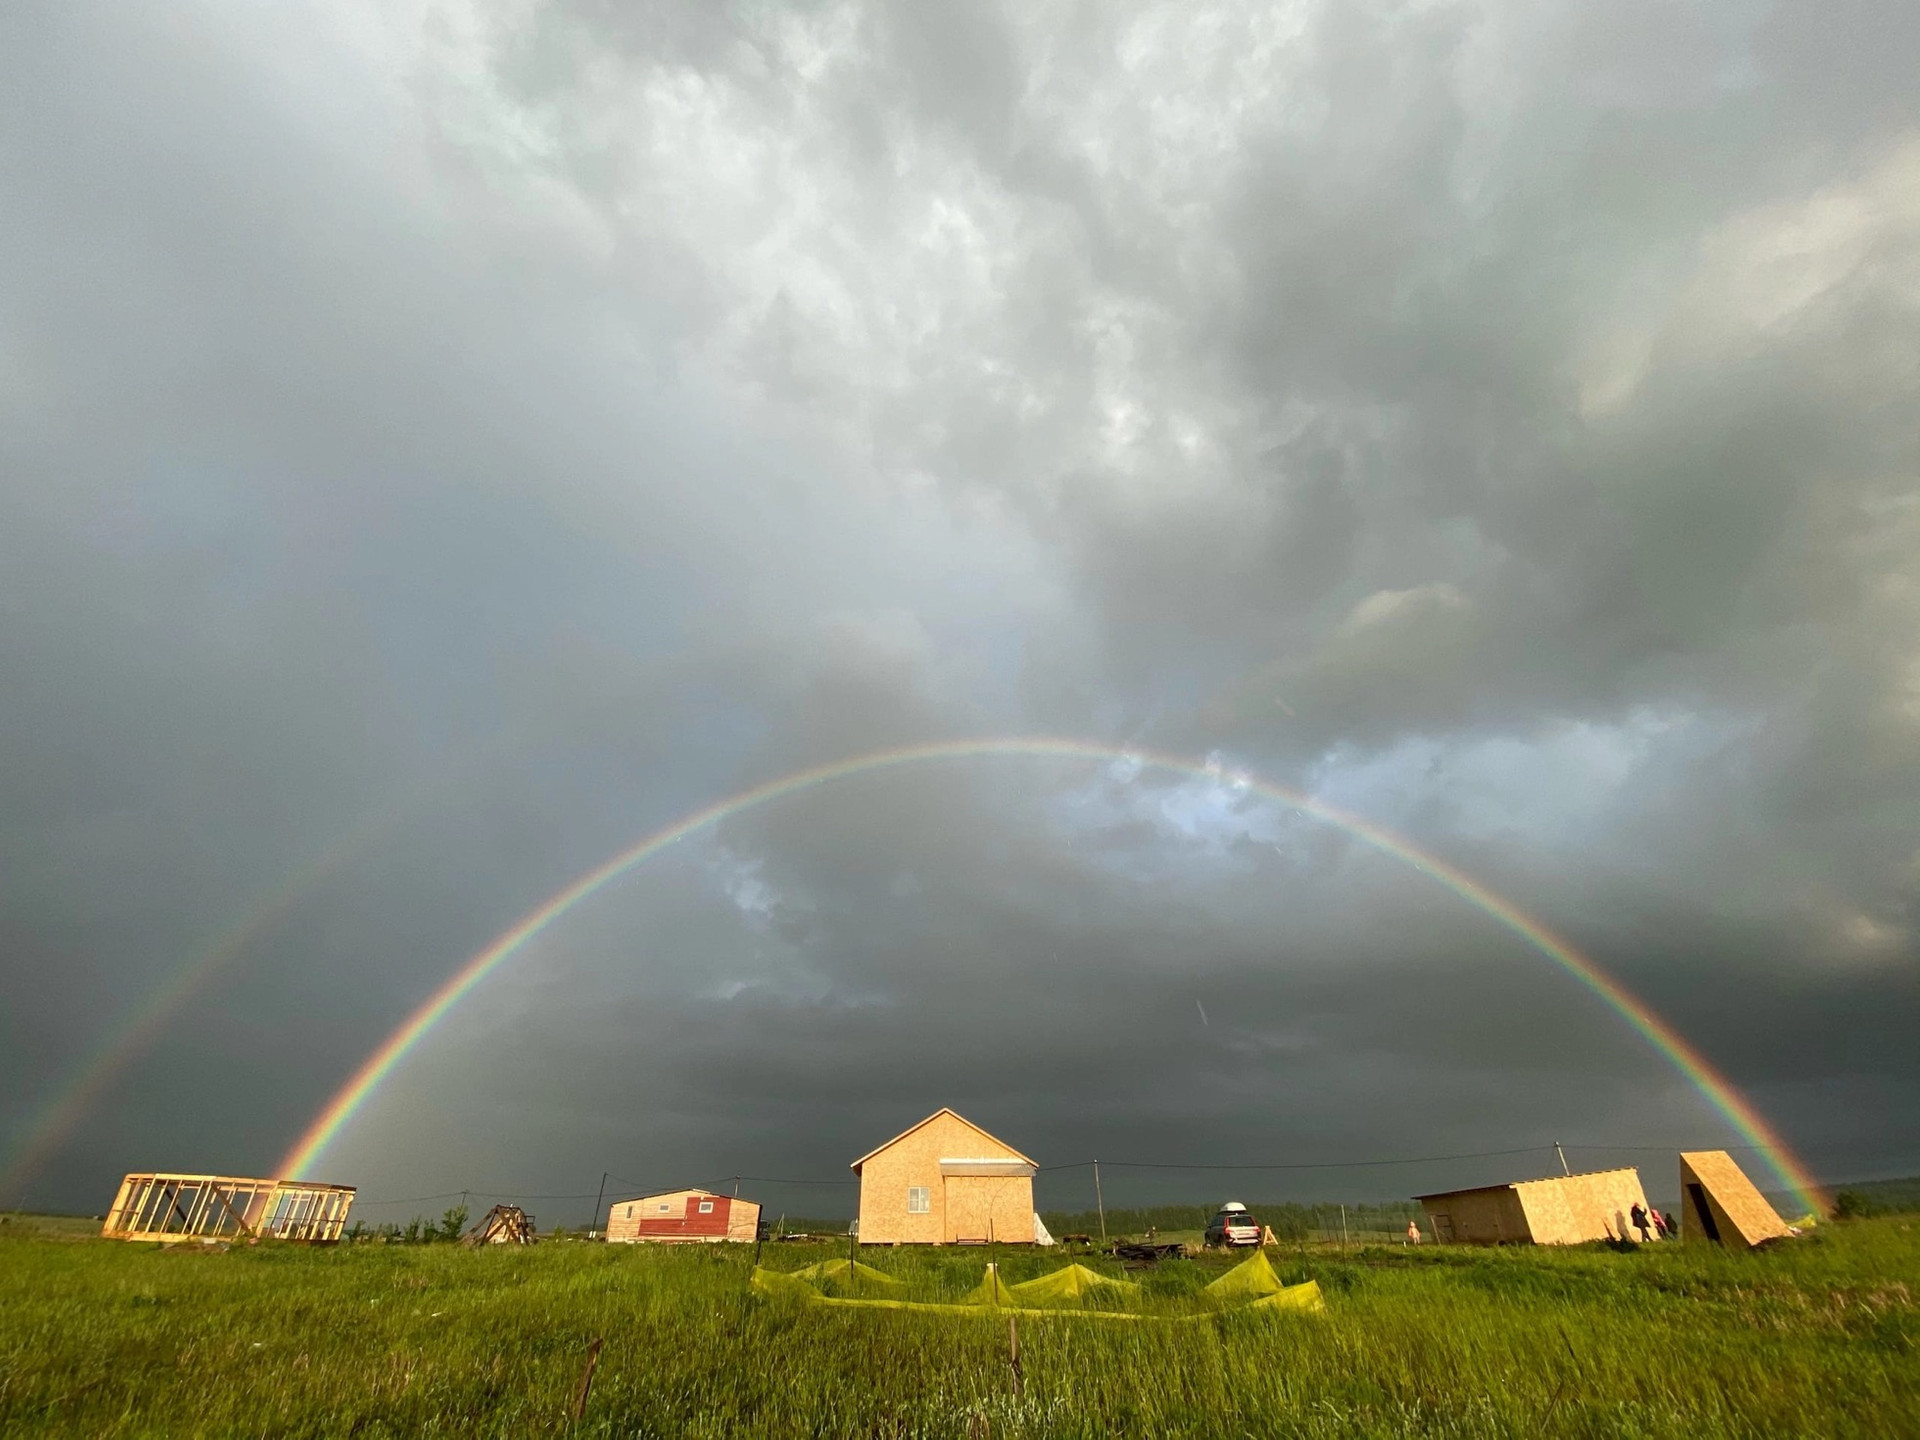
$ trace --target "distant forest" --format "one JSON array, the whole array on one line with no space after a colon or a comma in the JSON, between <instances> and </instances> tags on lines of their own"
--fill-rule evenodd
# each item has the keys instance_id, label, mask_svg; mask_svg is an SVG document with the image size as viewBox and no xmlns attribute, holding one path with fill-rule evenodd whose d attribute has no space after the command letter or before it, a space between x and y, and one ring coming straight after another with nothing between
<instances>
[{"instance_id":1,"label":"distant forest","mask_svg":"<svg viewBox=\"0 0 1920 1440\"><path fill-rule=\"evenodd\" d=\"M1843 1218L1920 1212L1920 1176L1904 1178L1850 1183L1834 1188L1836 1214ZM1341 1231L1341 1207L1336 1204L1305 1205L1288 1202L1248 1205L1254 1216L1282 1239L1336 1238ZM1211 1205L1170 1205L1144 1208L1109 1208L1104 1226L1108 1236L1141 1235L1150 1227L1162 1233L1202 1230L1218 1208ZM1409 1219L1420 1219L1423 1232L1428 1228L1418 1203L1410 1201L1348 1204L1345 1208L1348 1234L1403 1233ZM1098 1211L1061 1212L1041 1211L1042 1220L1055 1238L1069 1234L1100 1235L1101 1225ZM785 1232L845 1236L849 1220L769 1215ZM1790 1220L1797 1216L1795 1197L1783 1193L1766 1196L1779 1212Z\"/></svg>"},{"instance_id":2,"label":"distant forest","mask_svg":"<svg viewBox=\"0 0 1920 1440\"><path fill-rule=\"evenodd\" d=\"M1105 1213L1105 1230L1108 1235L1139 1235L1151 1227L1157 1232L1202 1231L1218 1209L1217 1205L1171 1205L1143 1208L1109 1208ZM1337 1204L1305 1205L1279 1202L1247 1205L1258 1222L1271 1227L1280 1240L1338 1236L1342 1225L1342 1207ZM1405 1230L1408 1220L1422 1214L1417 1202L1345 1205L1345 1223L1349 1233ZM1042 1212L1042 1221L1056 1238L1065 1234L1101 1234L1101 1218L1097 1210L1074 1212Z\"/></svg>"},{"instance_id":3,"label":"distant forest","mask_svg":"<svg viewBox=\"0 0 1920 1440\"><path fill-rule=\"evenodd\" d=\"M1217 1209L1217 1205L1167 1205L1147 1208L1109 1208L1105 1213L1105 1232L1108 1236L1139 1235L1151 1228L1160 1233L1202 1231ZM1334 1238L1340 1234L1342 1219L1340 1204L1306 1205L1280 1202L1248 1205L1253 1215L1282 1239ZM1419 1204L1410 1201L1375 1204L1350 1204L1345 1207L1348 1234L1404 1231L1409 1219L1421 1216ZM1102 1227L1098 1211L1043 1211L1040 1218L1055 1238L1069 1234L1101 1235ZM779 1216L767 1218L787 1233L847 1234L848 1220Z\"/></svg>"},{"instance_id":4,"label":"distant forest","mask_svg":"<svg viewBox=\"0 0 1920 1440\"><path fill-rule=\"evenodd\" d=\"M1889 1214L1920 1213L1920 1175L1906 1178L1851 1183L1836 1188L1834 1194L1836 1214L1844 1218Z\"/></svg>"}]
</instances>

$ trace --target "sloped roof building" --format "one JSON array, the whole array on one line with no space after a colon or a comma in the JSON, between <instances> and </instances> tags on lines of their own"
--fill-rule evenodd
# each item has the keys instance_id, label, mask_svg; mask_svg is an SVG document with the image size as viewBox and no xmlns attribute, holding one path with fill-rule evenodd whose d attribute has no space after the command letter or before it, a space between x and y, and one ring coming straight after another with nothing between
<instances>
[{"instance_id":1,"label":"sloped roof building","mask_svg":"<svg viewBox=\"0 0 1920 1440\"><path fill-rule=\"evenodd\" d=\"M945 1107L851 1163L860 1183L858 1234L861 1244L1050 1243L1033 1209L1032 1178L1038 1166L1030 1158Z\"/></svg>"},{"instance_id":2,"label":"sloped roof building","mask_svg":"<svg viewBox=\"0 0 1920 1440\"><path fill-rule=\"evenodd\" d=\"M609 1211L605 1235L607 1242L624 1243L753 1242L757 1235L761 1207L756 1202L698 1189L686 1189L615 1201Z\"/></svg>"},{"instance_id":3,"label":"sloped roof building","mask_svg":"<svg viewBox=\"0 0 1920 1440\"><path fill-rule=\"evenodd\" d=\"M1414 1197L1423 1205L1433 1237L1443 1243L1494 1244L1510 1243L1571 1244L1608 1239L1639 1240L1630 1222L1633 1206L1647 1204L1637 1169L1627 1168L1553 1177Z\"/></svg>"}]
</instances>

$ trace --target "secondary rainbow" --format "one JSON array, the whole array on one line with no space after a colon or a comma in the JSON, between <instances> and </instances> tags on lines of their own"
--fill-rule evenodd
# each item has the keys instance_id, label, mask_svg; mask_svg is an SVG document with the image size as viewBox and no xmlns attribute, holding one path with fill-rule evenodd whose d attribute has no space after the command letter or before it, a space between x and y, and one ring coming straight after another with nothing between
<instances>
[{"instance_id":1,"label":"secondary rainbow","mask_svg":"<svg viewBox=\"0 0 1920 1440\"><path fill-rule=\"evenodd\" d=\"M172 1019L221 974L284 924L307 897L369 848L408 822L428 794L464 777L501 748L504 740L469 747L446 765L368 814L311 859L287 873L248 913L221 931L205 948L192 955L104 1035L21 1128L21 1137L0 1169L0 1202L20 1203L25 1186L135 1060L146 1052Z\"/></svg>"},{"instance_id":2,"label":"secondary rainbow","mask_svg":"<svg viewBox=\"0 0 1920 1440\"><path fill-rule=\"evenodd\" d=\"M310 1170L341 1130L415 1045L486 976L582 901L677 841L744 811L837 780L928 762L1002 757L1075 759L1129 763L1183 775L1232 783L1329 824L1426 875L1520 937L1605 1001L1680 1071L1760 1154L1809 1210L1824 1214L1824 1195L1815 1179L1758 1113L1702 1054L1636 996L1546 926L1469 876L1402 837L1326 803L1235 768L1142 748L1054 736L936 741L881 750L801 769L729 796L654 831L557 892L469 959L367 1058L320 1112L279 1165L277 1174L291 1177Z\"/></svg>"}]
</instances>

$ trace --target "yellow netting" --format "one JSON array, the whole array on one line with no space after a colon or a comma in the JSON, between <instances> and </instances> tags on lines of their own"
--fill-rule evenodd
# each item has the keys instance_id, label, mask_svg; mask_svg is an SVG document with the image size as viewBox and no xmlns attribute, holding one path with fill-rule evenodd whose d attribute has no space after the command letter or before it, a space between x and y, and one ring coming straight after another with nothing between
<instances>
[{"instance_id":1,"label":"yellow netting","mask_svg":"<svg viewBox=\"0 0 1920 1440\"><path fill-rule=\"evenodd\" d=\"M1261 1297L1274 1295L1283 1289L1282 1283L1263 1252L1256 1250L1249 1258L1204 1287L1208 1298L1217 1302L1242 1303Z\"/></svg>"},{"instance_id":2,"label":"yellow netting","mask_svg":"<svg viewBox=\"0 0 1920 1440\"><path fill-rule=\"evenodd\" d=\"M845 1278L848 1262L838 1260L785 1274L756 1267L750 1276L753 1289L771 1296L784 1295L824 1306L978 1315L985 1311L1039 1317L1063 1315L1132 1321L1183 1323L1209 1319L1217 1310L1185 1315L1153 1315L1134 1310L1088 1309L1071 1302L1092 1291L1109 1288L1119 1293L1139 1289L1130 1282L1112 1279L1077 1264L1017 1286L1006 1286L995 1265L989 1265L979 1285L959 1303L882 1298L853 1298L825 1294L816 1276L830 1284ZM1261 1256L1254 1256L1263 1262L1264 1275L1248 1261L1201 1292L1236 1309L1271 1308L1319 1312L1325 1305L1316 1282L1283 1287ZM869 1274L890 1286L901 1283L866 1266L857 1267L863 1284Z\"/></svg>"},{"instance_id":3,"label":"yellow netting","mask_svg":"<svg viewBox=\"0 0 1920 1440\"><path fill-rule=\"evenodd\" d=\"M838 1295L870 1295L881 1289L897 1286L900 1282L883 1271L863 1263L842 1258L820 1262L790 1273L792 1277L803 1281L823 1291Z\"/></svg>"},{"instance_id":4,"label":"yellow netting","mask_svg":"<svg viewBox=\"0 0 1920 1440\"><path fill-rule=\"evenodd\" d=\"M1297 1309L1316 1312L1324 1310L1325 1304L1317 1283L1310 1280L1297 1285L1286 1286L1274 1293L1249 1302L1244 1308L1262 1308Z\"/></svg>"},{"instance_id":5,"label":"yellow netting","mask_svg":"<svg viewBox=\"0 0 1920 1440\"><path fill-rule=\"evenodd\" d=\"M996 1264L989 1263L979 1285L964 1297L961 1303L972 1306L1014 1306L1019 1303L1018 1298L1001 1278Z\"/></svg>"},{"instance_id":6,"label":"yellow netting","mask_svg":"<svg viewBox=\"0 0 1920 1440\"><path fill-rule=\"evenodd\" d=\"M1139 1290L1138 1284L1103 1275L1082 1264L1075 1263L1043 1276L1007 1288L1019 1303L1031 1305L1072 1304L1080 1303L1090 1294L1098 1291L1129 1292Z\"/></svg>"}]
</instances>

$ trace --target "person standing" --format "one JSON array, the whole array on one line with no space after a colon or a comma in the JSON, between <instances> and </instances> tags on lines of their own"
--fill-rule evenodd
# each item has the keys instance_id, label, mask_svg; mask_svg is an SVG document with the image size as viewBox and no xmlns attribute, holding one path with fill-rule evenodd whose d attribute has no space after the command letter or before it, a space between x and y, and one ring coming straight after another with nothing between
<instances>
[{"instance_id":1,"label":"person standing","mask_svg":"<svg viewBox=\"0 0 1920 1440\"><path fill-rule=\"evenodd\" d=\"M1652 1238L1649 1232L1648 1210L1645 1205L1637 1201L1632 1208L1630 1214L1631 1223L1638 1232L1642 1243L1649 1242Z\"/></svg>"},{"instance_id":2,"label":"person standing","mask_svg":"<svg viewBox=\"0 0 1920 1440\"><path fill-rule=\"evenodd\" d=\"M1407 1244L1415 1246L1422 1244L1422 1234L1415 1220L1410 1219L1407 1229Z\"/></svg>"},{"instance_id":3,"label":"person standing","mask_svg":"<svg viewBox=\"0 0 1920 1440\"><path fill-rule=\"evenodd\" d=\"M1671 1237L1671 1223L1668 1217L1653 1207L1649 1205L1649 1215L1657 1238L1664 1241Z\"/></svg>"}]
</instances>

